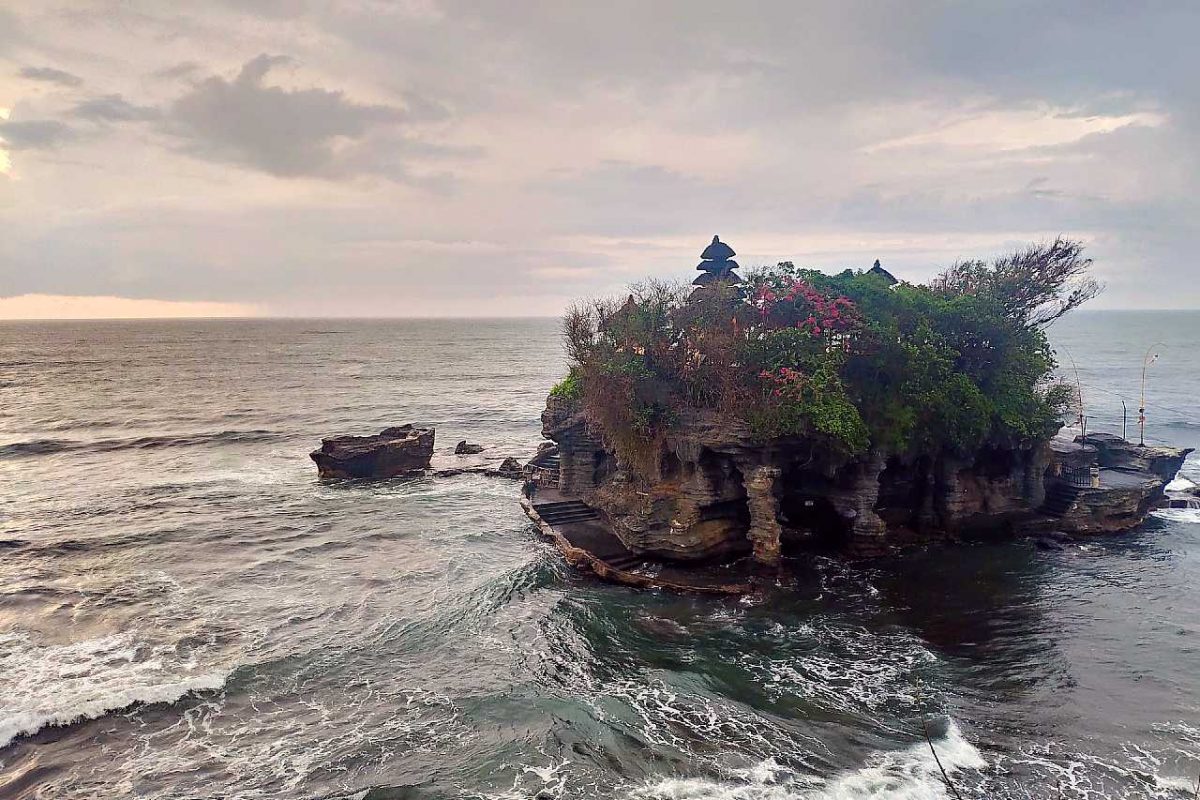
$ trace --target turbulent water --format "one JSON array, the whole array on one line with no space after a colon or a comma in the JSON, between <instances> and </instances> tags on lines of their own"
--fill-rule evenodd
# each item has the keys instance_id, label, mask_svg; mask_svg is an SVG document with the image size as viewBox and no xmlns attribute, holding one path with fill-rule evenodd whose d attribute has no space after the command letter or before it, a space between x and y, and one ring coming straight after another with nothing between
<instances>
[{"instance_id":1,"label":"turbulent water","mask_svg":"<svg viewBox=\"0 0 1200 800\"><path fill-rule=\"evenodd\" d=\"M569 571L520 513L515 483L477 476L382 483L320 483L306 454L324 434L374 431L404 421L435 425L441 451L463 438L484 443L492 456L526 456L537 444L543 394L565 368L554 321L226 321L0 324L0 796L7 798L528 798L950 798L922 730L963 798L1190 798L1200 770L1200 510L1163 511L1139 531L1046 553L1018 541L929 550L866 565L827 560L794 565L794 577L763 595L739 601L641 593L596 583ZM1200 446L1200 314L1082 313L1053 330L1066 371L1082 385L1091 428L1120 429L1123 396L1134 424L1143 354L1155 341L1165 343L1148 375L1148 440ZM1200 482L1200 461L1184 468Z\"/></svg>"}]
</instances>

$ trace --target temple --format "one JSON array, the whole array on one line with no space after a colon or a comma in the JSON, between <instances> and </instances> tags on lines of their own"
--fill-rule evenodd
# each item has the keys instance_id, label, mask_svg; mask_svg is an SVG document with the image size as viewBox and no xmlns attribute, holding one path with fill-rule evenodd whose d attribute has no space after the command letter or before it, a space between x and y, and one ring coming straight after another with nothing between
<instances>
[{"instance_id":1,"label":"temple","mask_svg":"<svg viewBox=\"0 0 1200 800\"><path fill-rule=\"evenodd\" d=\"M763 434L749 421L717 405L665 399L661 385L646 381L655 390L638 400L641 416L621 428L602 412L616 405L608 391L589 397L577 387L552 391L541 419L548 442L529 465L524 509L575 565L629 585L734 592L747 590L756 570L777 568L785 557L825 551L874 556L905 546L979 534L1078 535L1122 531L1138 525L1161 500L1189 450L1134 445L1112 436L1074 437L1055 422L1024 440L985 440L973 450L944 447L915 452L873 445L851 456L809 435ZM763 331L785 330L811 344L818 356L852 347L851 336L839 327L845 298L821 298L808 283L788 296L810 304L788 328L766 328L767 313L737 290L736 296L711 294L710 287L740 285L733 249L716 237L703 252L694 291L673 311L685 319L704 303L725 311L704 318L719 319L750 311L749 324L760 323ZM648 348L640 332L638 299L632 295L600 320L595 334L607 342L610 363L624 365L613 386L625 386L678 352L680 337L725 335L715 329L689 334L680 329ZM890 294L897 280L876 263L870 271L849 274L846 280L864 279L865 290ZM713 365L690 350L673 368L703 370ZM653 419L665 402L672 403L657 428ZM803 318L813 308L823 308L826 319ZM744 337L746 326L734 320L731 331ZM736 389L752 396L757 389L749 383ZM615 374L605 365L595 380ZM718 368L710 381L725 379ZM642 453L636 464L628 454Z\"/></svg>"},{"instance_id":2,"label":"temple","mask_svg":"<svg viewBox=\"0 0 1200 800\"><path fill-rule=\"evenodd\" d=\"M718 236L714 236L712 241L704 250L701 255L702 262L696 267L703 272L693 281L693 285L700 287L707 286L720 282L731 284L741 283L740 277L733 271L738 268L738 264L730 259L737 253L728 245L720 241Z\"/></svg>"}]
</instances>

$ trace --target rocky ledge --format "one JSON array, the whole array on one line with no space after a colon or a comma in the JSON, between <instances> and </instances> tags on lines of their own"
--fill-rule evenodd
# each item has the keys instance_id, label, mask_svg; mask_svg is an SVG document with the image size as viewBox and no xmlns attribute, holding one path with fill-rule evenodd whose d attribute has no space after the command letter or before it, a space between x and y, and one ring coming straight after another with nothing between
<instances>
[{"instance_id":1,"label":"rocky ledge","mask_svg":"<svg viewBox=\"0 0 1200 800\"><path fill-rule=\"evenodd\" d=\"M379 435L365 436L341 436L324 439L320 448L309 454L317 466L320 478L369 479L381 479L417 475L428 469L433 452L435 431L431 428L417 428L410 424L385 429Z\"/></svg>"},{"instance_id":2,"label":"rocky ledge","mask_svg":"<svg viewBox=\"0 0 1200 800\"><path fill-rule=\"evenodd\" d=\"M1160 502L1190 449L1137 446L1110 434L1091 434L1085 439L1060 434L1052 439L966 455L946 453L914 460L875 451L847 463L826 460L802 443L779 440L763 446L738 427L706 414L683 414L663 444L653 476L636 480L620 463L601 426L588 419L579 404L551 396L543 416L543 435L558 445L552 469L539 469L535 458L531 477L587 504L630 552L677 563L714 563L749 555L762 565L775 565L786 554L830 550L869 556L913 544L956 539L969 535L1062 533L1076 535L1124 531L1139 525Z\"/></svg>"},{"instance_id":3,"label":"rocky ledge","mask_svg":"<svg viewBox=\"0 0 1200 800\"><path fill-rule=\"evenodd\" d=\"M1069 485L1058 489L1058 495L1068 498L1055 522L1057 529L1074 534L1088 534L1122 532L1141 524L1151 510L1161 505L1166 496L1165 488L1176 476L1190 450L1169 447L1135 445L1114 434L1095 433L1072 440L1086 459L1090 457L1091 480L1085 485ZM1051 446L1057 446L1061 440L1056 440Z\"/></svg>"}]
</instances>

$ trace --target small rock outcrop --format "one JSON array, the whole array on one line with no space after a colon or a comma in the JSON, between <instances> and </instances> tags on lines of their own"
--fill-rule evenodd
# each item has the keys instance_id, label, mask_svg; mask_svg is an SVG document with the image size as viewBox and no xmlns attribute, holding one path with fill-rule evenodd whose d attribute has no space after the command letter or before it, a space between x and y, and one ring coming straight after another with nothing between
<instances>
[{"instance_id":1,"label":"small rock outcrop","mask_svg":"<svg viewBox=\"0 0 1200 800\"><path fill-rule=\"evenodd\" d=\"M521 462L514 457L506 457L495 471L496 475L502 477L509 477L517 479L521 478L523 474L523 466Z\"/></svg>"},{"instance_id":2,"label":"small rock outcrop","mask_svg":"<svg viewBox=\"0 0 1200 800\"><path fill-rule=\"evenodd\" d=\"M320 478L352 478L381 479L417 475L428 469L433 452L435 431L431 428L416 428L410 424L384 429L380 434L371 436L340 436L322 440L322 447L309 454L317 466Z\"/></svg>"},{"instance_id":3,"label":"small rock outcrop","mask_svg":"<svg viewBox=\"0 0 1200 800\"><path fill-rule=\"evenodd\" d=\"M511 456L505 458L499 465L493 466L485 464L439 469L433 472L433 476L437 478L445 478L466 475L480 475L518 480L524 479L526 471L525 466L518 460Z\"/></svg>"},{"instance_id":4,"label":"small rock outcrop","mask_svg":"<svg viewBox=\"0 0 1200 800\"><path fill-rule=\"evenodd\" d=\"M473 455L482 453L485 449L482 445L471 443L465 440L458 442L454 450L454 455Z\"/></svg>"}]
</instances>

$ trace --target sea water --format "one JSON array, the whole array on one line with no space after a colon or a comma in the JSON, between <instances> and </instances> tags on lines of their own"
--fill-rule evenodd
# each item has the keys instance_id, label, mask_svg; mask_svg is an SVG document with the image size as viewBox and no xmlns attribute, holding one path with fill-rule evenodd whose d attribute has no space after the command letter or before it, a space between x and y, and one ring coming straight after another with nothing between
<instances>
[{"instance_id":1,"label":"sea water","mask_svg":"<svg viewBox=\"0 0 1200 800\"><path fill-rule=\"evenodd\" d=\"M1200 510L1159 512L1140 530L1043 552L1021 541L926 549L866 564L824 558L792 565L791 577L755 597L732 600L630 591L577 575L537 536L517 505L516 483L474 475L376 483L319 483L307 454L326 434L370 432L407 422L436 426L440 464L460 438L485 444L487 457L528 456L537 446L543 397L566 368L555 320L483 321L294 321L0 323L0 798L738 798L951 798L928 742L963 798L1190 798L1200 769ZM1065 376L1081 387L1090 429L1121 430L1123 398L1134 437L1146 348L1161 353L1147 371L1147 442L1200 446L1200 313L1083 312L1051 329ZM1191 460L1183 473L1200 482L1200 462Z\"/></svg>"}]
</instances>

